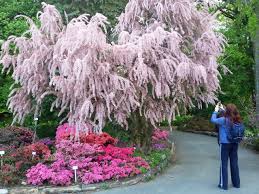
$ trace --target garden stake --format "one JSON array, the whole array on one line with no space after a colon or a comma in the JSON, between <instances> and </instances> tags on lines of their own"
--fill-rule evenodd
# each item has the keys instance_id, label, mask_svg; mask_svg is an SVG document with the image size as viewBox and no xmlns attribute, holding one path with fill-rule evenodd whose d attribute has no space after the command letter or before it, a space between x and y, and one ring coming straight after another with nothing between
<instances>
[{"instance_id":1,"label":"garden stake","mask_svg":"<svg viewBox=\"0 0 259 194\"><path fill-rule=\"evenodd\" d=\"M36 152L32 152L32 161L34 158L35 155L36 157Z\"/></svg>"},{"instance_id":2,"label":"garden stake","mask_svg":"<svg viewBox=\"0 0 259 194\"><path fill-rule=\"evenodd\" d=\"M33 143L35 143L36 134L37 126L38 118L36 117L34 118L34 122L35 126L34 124L34 130Z\"/></svg>"},{"instance_id":3,"label":"garden stake","mask_svg":"<svg viewBox=\"0 0 259 194\"><path fill-rule=\"evenodd\" d=\"M74 176L75 182L76 184L77 180L77 173L76 172L78 168L78 166L73 166L72 169L74 170L74 174L75 178Z\"/></svg>"},{"instance_id":4,"label":"garden stake","mask_svg":"<svg viewBox=\"0 0 259 194\"><path fill-rule=\"evenodd\" d=\"M3 165L3 156L5 153L5 151L0 151L1 159L1 168Z\"/></svg>"}]
</instances>

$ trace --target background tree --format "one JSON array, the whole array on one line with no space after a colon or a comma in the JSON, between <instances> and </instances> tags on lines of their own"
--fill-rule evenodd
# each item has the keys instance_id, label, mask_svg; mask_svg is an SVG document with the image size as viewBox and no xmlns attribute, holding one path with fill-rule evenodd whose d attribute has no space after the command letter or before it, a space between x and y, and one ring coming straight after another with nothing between
<instances>
[{"instance_id":1,"label":"background tree","mask_svg":"<svg viewBox=\"0 0 259 194\"><path fill-rule=\"evenodd\" d=\"M46 0L45 2L49 4L55 5L58 10L59 10L63 15L65 11L67 15L69 20L82 14L86 13L91 15L92 16L96 14L96 13L100 13L106 16L111 24L110 28L111 27L113 27L116 23L117 22L116 17L117 16L121 13L128 1L128 0L115 1L113 0L75 0L77 1L71 0Z\"/></svg>"},{"instance_id":2,"label":"background tree","mask_svg":"<svg viewBox=\"0 0 259 194\"><path fill-rule=\"evenodd\" d=\"M22 34L23 32L27 30L27 26L26 21L19 19L15 20L14 17L17 15L21 14L25 14L30 17L34 17L36 15L37 11L40 7L40 4L31 0L25 0L21 1L13 0L5 1L7 0L0 0L1 7L0 8L0 41L6 40L10 35L14 35L18 36ZM0 126L4 126L10 124L11 122L12 116L8 110L6 106L7 98L8 100L9 89L13 82L11 77L1 73L0 78ZM0 64L0 72L2 68Z\"/></svg>"},{"instance_id":3,"label":"background tree","mask_svg":"<svg viewBox=\"0 0 259 194\"><path fill-rule=\"evenodd\" d=\"M223 55L220 57L219 62L225 65L233 74L222 75L222 79L220 85L223 93L219 95L219 99L224 103L234 103L238 106L246 120L250 117L254 117L252 113L255 106L255 76L254 43L253 45L255 34L256 18L253 1L245 3L240 0L236 1L224 1L211 7L211 11L214 12L219 11L218 20L220 21L221 25L220 31L224 34L228 43L225 48ZM205 109L201 111L197 110L193 114L204 116L207 120L210 115L213 107L209 107L209 109Z\"/></svg>"},{"instance_id":4,"label":"background tree","mask_svg":"<svg viewBox=\"0 0 259 194\"><path fill-rule=\"evenodd\" d=\"M232 72L232 74L227 76L223 76L221 83L222 90L224 93L220 95L221 102L229 103L231 102L237 104L243 115L244 116L250 115L252 110L254 109L255 101L255 76L254 69L255 65L254 54L254 46L253 42L255 33L255 24L256 20L253 3L246 4L242 1L238 0L226 4L220 5L218 9L224 11L221 19L225 26L228 27L221 29L228 41L228 45L226 47L224 55L221 59L221 63L227 66ZM243 87L245 83L246 87Z\"/></svg>"},{"instance_id":5,"label":"background tree","mask_svg":"<svg viewBox=\"0 0 259 194\"><path fill-rule=\"evenodd\" d=\"M192 108L196 105L201 108L203 103L207 104L216 102L216 93L219 88L217 57L221 54L224 41L220 34L215 32L216 20L205 9L198 11L193 3L187 0L171 1L167 4L159 1L144 1L132 0L127 5L124 13L119 17L119 23L116 28L119 36L118 44L107 42L106 29L107 20L105 16L97 14L89 19L87 15L82 15L74 19L65 27L60 14L53 6L45 4L39 18L41 24L39 28L31 19L27 18L31 29L22 37L11 37L3 44L1 61L5 69L13 68L13 78L22 87L15 87L11 93L9 100L9 108L14 114L14 122L23 122L26 116L33 111L37 115L41 107L44 97L50 95L56 96L51 109L55 107L60 109L59 115L64 115L70 123L76 124L79 131L83 122L90 122L96 127L94 132L100 132L107 119L115 120L120 124L126 126L130 123L130 128L135 131L140 131L146 135L139 140L140 146L147 148L149 144L148 140L152 131L152 127L166 118L170 121L180 109ZM16 50L10 49L14 43Z\"/></svg>"}]
</instances>

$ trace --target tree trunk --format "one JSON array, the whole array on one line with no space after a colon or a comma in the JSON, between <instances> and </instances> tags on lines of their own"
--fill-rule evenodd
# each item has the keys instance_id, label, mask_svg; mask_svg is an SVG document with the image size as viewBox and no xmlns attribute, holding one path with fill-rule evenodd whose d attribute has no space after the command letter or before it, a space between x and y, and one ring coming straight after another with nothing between
<instances>
[{"instance_id":1,"label":"tree trunk","mask_svg":"<svg viewBox=\"0 0 259 194\"><path fill-rule=\"evenodd\" d=\"M259 128L259 2L257 2L256 5L256 9L257 23L257 27L255 41L255 64L256 62L255 71L256 88L256 127Z\"/></svg>"},{"instance_id":2,"label":"tree trunk","mask_svg":"<svg viewBox=\"0 0 259 194\"><path fill-rule=\"evenodd\" d=\"M140 116L139 111L133 112L129 120L129 129L131 133L132 142L135 144L140 151L147 154L151 149L151 138L153 130L153 127L150 122L146 121L146 120L144 116Z\"/></svg>"}]
</instances>

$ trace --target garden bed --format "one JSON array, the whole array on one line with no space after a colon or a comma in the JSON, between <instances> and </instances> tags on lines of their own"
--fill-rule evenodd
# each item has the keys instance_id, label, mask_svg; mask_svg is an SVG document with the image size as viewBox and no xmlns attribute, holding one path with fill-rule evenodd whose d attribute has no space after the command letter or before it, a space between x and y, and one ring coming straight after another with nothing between
<instances>
[{"instance_id":1,"label":"garden bed","mask_svg":"<svg viewBox=\"0 0 259 194\"><path fill-rule=\"evenodd\" d=\"M134 147L116 147L118 140L105 133L99 135L91 134L86 135L80 134L80 144L72 139L77 137L70 134L74 132L67 124L58 128L54 145L49 146L52 142L48 139L40 140L36 142L11 151L6 150L7 154L4 159L4 165L2 169L1 181L2 187L8 188L9 193L58 193L81 192L111 188L126 185L131 185L136 184L141 181L146 181L151 179L157 174L161 172L169 163L174 155L175 151L174 145L168 140L169 132L167 131L156 129L153 134L152 139L152 149L149 155L142 154L139 150ZM77 182L75 185L73 166L77 166ZM32 155L32 152L36 152L36 155Z\"/></svg>"},{"instance_id":2,"label":"garden bed","mask_svg":"<svg viewBox=\"0 0 259 194\"><path fill-rule=\"evenodd\" d=\"M118 187L129 186L137 184L141 182L146 182L155 178L155 176L163 172L163 171L170 163L175 162L175 145L173 142L171 147L170 154L166 158L161 161L161 163L154 168L151 169L145 173L131 178L125 178L120 180L108 181L102 183L92 184L84 185L86 184L76 184L69 186L62 187L46 186L35 187L31 186L23 186L8 188L10 194L25 194L29 193L34 194L50 194L71 193L83 193L87 192L92 191L104 190Z\"/></svg>"}]
</instances>

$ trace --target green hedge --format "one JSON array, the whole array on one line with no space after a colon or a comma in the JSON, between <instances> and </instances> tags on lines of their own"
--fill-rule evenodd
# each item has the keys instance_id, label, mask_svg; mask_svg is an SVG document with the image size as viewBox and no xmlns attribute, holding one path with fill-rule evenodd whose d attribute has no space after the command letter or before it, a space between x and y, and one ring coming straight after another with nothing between
<instances>
[{"instance_id":1,"label":"green hedge","mask_svg":"<svg viewBox=\"0 0 259 194\"><path fill-rule=\"evenodd\" d=\"M215 126L211 123L209 119L202 117L197 116L193 116L192 118L178 126L178 129L181 130L185 131L187 130L204 131L215 131Z\"/></svg>"}]
</instances>

